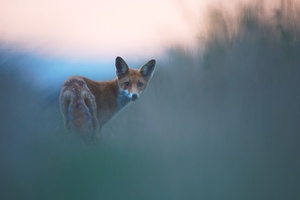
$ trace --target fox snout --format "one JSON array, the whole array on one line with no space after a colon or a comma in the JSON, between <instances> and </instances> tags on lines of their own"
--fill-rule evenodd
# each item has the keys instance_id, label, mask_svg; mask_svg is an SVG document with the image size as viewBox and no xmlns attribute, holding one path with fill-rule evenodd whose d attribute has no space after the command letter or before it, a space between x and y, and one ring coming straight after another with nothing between
<instances>
[{"instance_id":1,"label":"fox snout","mask_svg":"<svg viewBox=\"0 0 300 200\"><path fill-rule=\"evenodd\" d=\"M133 101L137 100L139 98L139 94L135 93L128 92L127 95L128 98Z\"/></svg>"},{"instance_id":2,"label":"fox snout","mask_svg":"<svg viewBox=\"0 0 300 200\"><path fill-rule=\"evenodd\" d=\"M136 94L132 94L131 100L134 101L138 99L140 97Z\"/></svg>"}]
</instances>

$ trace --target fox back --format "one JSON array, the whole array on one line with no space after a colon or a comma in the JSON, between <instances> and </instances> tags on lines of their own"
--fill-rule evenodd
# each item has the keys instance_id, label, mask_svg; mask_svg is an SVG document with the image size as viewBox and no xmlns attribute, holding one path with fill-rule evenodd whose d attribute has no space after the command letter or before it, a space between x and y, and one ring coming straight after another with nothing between
<instances>
[{"instance_id":1,"label":"fox back","mask_svg":"<svg viewBox=\"0 0 300 200\"><path fill-rule=\"evenodd\" d=\"M98 136L103 125L130 102L137 100L145 89L152 76L155 69L155 60L151 60L145 64L138 70L129 68L125 61L120 57L117 57L115 62L117 78L109 81L102 81L98 82L81 76L74 76L67 79L62 86L60 97L60 103L66 129L69 132L75 133L81 137L87 142L98 142Z\"/></svg>"}]
</instances>

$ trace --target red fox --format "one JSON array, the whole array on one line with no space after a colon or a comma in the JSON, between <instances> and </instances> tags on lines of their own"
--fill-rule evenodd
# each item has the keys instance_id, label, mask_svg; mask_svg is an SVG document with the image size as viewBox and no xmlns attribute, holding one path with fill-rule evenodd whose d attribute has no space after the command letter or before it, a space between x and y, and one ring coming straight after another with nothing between
<instances>
[{"instance_id":1,"label":"red fox","mask_svg":"<svg viewBox=\"0 0 300 200\"><path fill-rule=\"evenodd\" d=\"M123 108L131 101L137 100L145 89L154 72L156 62L155 60L151 60L145 64L138 70L129 68L125 61L120 57L117 57L115 61L116 71L117 78L109 81L103 81L97 82L81 76L73 76L69 78L63 83L60 95L60 104L63 115L65 126L67 131L77 133L87 141L98 141L98 134L104 124Z\"/></svg>"}]
</instances>

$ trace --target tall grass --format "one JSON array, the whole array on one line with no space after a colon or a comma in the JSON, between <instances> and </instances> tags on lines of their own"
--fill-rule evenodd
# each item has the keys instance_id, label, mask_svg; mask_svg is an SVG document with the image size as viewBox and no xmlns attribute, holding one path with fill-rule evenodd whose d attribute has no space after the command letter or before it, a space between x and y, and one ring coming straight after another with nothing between
<instances>
[{"instance_id":1,"label":"tall grass","mask_svg":"<svg viewBox=\"0 0 300 200\"><path fill-rule=\"evenodd\" d=\"M127 107L105 126L102 133L103 143L98 147L89 147L80 143L70 144L64 131L57 100L47 101L43 91L36 91L32 85L26 83L29 75L24 76L20 62L4 62L1 56L1 76L0 80L1 102L0 182L2 186L0 195L6 199L246 199L299 199L300 160L298 153L300 149L300 106L299 81L300 69L300 38L299 7L281 7L268 15L262 3L239 6L236 11L238 15L231 15L222 9L211 10L207 37L199 42L199 49L204 46L204 51L191 52L182 48L171 48L163 60L158 61L157 69L149 86L141 99ZM5 70L16 66L17 71Z\"/></svg>"}]
</instances>

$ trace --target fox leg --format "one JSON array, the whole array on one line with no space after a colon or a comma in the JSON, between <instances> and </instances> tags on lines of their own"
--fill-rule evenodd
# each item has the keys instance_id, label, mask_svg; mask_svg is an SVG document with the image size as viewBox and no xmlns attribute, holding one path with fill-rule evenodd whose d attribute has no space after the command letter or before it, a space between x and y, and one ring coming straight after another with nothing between
<instances>
[{"instance_id":1,"label":"fox leg","mask_svg":"<svg viewBox=\"0 0 300 200\"><path fill-rule=\"evenodd\" d=\"M84 140L88 141L97 140L97 134L99 126L97 115L97 108L96 101L94 96L86 85L85 81L76 77L69 80L63 85L63 89L60 96L61 108L64 118L65 126L68 132L72 132L84 138Z\"/></svg>"}]
</instances>

